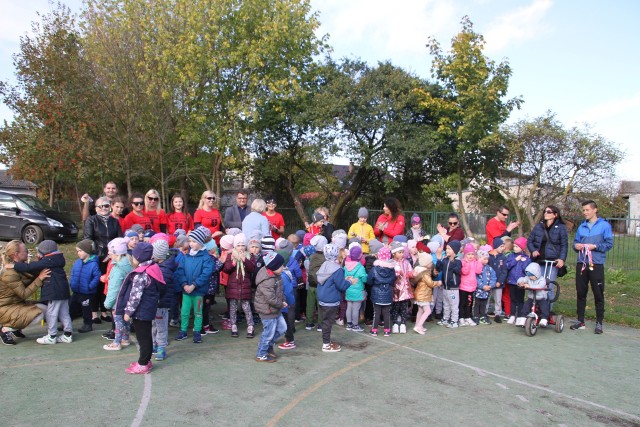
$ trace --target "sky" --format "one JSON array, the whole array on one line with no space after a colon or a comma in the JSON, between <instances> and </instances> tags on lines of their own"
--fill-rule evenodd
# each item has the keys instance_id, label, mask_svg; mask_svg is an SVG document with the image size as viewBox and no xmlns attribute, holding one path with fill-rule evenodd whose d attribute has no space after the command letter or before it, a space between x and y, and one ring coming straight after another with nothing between
<instances>
[{"instance_id":1,"label":"sky","mask_svg":"<svg viewBox=\"0 0 640 427\"><path fill-rule=\"evenodd\" d=\"M474 29L486 38L485 55L497 62L508 61L512 69L508 98L520 96L525 100L521 108L513 112L509 121L538 117L550 109L566 127L589 125L592 131L606 137L625 153L625 159L617 169L617 179L640 181L640 142L637 137L636 122L640 117L640 32L637 28L637 18L640 14L640 2L632 0L415 0L311 0L312 9L318 12L321 25L318 36L328 34L335 58L349 57L362 59L373 65L381 61L388 61L424 78L431 78L431 57L426 46L430 36L434 37L445 51L449 49L451 39L461 30L460 19L467 14L474 24ZM38 20L37 12L46 13L51 7L48 0L1 0L0 30L0 80L14 82L12 55L19 51L19 37L30 31L32 21ZM4 105L0 105L0 120L11 120L11 113ZM62 1L76 11L81 7L81 0Z\"/></svg>"}]
</instances>

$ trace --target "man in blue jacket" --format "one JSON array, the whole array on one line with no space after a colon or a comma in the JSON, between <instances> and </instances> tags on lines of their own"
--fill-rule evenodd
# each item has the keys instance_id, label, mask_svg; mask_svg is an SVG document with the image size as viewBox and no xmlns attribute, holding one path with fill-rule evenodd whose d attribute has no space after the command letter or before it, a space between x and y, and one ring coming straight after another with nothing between
<instances>
[{"instance_id":1,"label":"man in blue jacket","mask_svg":"<svg viewBox=\"0 0 640 427\"><path fill-rule=\"evenodd\" d=\"M613 235L611 225L603 219L597 216L597 204L590 200L582 203L582 211L585 219L578 228L574 239L573 248L578 254L576 273L577 311L577 320L570 328L574 330L585 329L584 316L589 282L593 293L596 310L596 324L594 332L601 335L603 331L602 324L604 316L604 291L605 285L604 264L606 260L606 254L613 246Z\"/></svg>"}]
</instances>

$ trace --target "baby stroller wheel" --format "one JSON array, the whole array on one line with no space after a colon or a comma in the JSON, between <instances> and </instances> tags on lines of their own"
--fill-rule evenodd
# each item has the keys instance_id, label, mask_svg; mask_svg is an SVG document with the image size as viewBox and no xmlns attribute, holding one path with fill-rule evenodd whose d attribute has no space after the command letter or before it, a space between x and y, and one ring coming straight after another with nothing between
<instances>
[{"instance_id":1,"label":"baby stroller wheel","mask_svg":"<svg viewBox=\"0 0 640 427\"><path fill-rule=\"evenodd\" d=\"M563 331L564 327L564 319L563 315L556 315L554 316L555 320L555 332L560 333Z\"/></svg>"},{"instance_id":2,"label":"baby stroller wheel","mask_svg":"<svg viewBox=\"0 0 640 427\"><path fill-rule=\"evenodd\" d=\"M526 335L531 337L536 335L537 331L537 326L536 319L533 317L527 317L526 321L524 326Z\"/></svg>"}]
</instances>

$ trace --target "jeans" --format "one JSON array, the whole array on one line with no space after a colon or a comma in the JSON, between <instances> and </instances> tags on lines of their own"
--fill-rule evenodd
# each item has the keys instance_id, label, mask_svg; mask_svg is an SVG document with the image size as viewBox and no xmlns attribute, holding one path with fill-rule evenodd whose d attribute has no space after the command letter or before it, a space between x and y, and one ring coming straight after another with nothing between
<instances>
[{"instance_id":1,"label":"jeans","mask_svg":"<svg viewBox=\"0 0 640 427\"><path fill-rule=\"evenodd\" d=\"M550 300L546 299L536 301L540 308L539 318L544 319L549 319L549 301ZM526 317L531 313L532 307L534 303L534 299L530 298L523 304L523 312L521 317Z\"/></svg>"},{"instance_id":2,"label":"jeans","mask_svg":"<svg viewBox=\"0 0 640 427\"><path fill-rule=\"evenodd\" d=\"M277 339L285 333L287 325L285 320L281 313L278 318L260 318L263 326L263 331L260 337L256 357L261 357L266 355L270 347L274 345Z\"/></svg>"},{"instance_id":3,"label":"jeans","mask_svg":"<svg viewBox=\"0 0 640 427\"><path fill-rule=\"evenodd\" d=\"M156 316L152 323L152 334L153 342L159 347L166 347L168 344L168 323L169 321L168 308L158 308L156 312Z\"/></svg>"}]
</instances>

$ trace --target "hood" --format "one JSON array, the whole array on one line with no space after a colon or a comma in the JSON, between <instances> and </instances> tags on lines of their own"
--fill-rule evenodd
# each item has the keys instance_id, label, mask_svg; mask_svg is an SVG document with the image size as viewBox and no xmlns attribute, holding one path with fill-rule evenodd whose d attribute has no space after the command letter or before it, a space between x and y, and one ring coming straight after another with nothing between
<instances>
[{"instance_id":1,"label":"hood","mask_svg":"<svg viewBox=\"0 0 640 427\"><path fill-rule=\"evenodd\" d=\"M257 272L255 280L256 286L258 286L262 283L270 279L274 279L276 275L268 271L266 267L262 267Z\"/></svg>"},{"instance_id":2,"label":"hood","mask_svg":"<svg viewBox=\"0 0 640 427\"><path fill-rule=\"evenodd\" d=\"M540 265L532 262L526 267L525 272L528 272L535 275L536 277L540 278L542 274L542 271Z\"/></svg>"},{"instance_id":3,"label":"hood","mask_svg":"<svg viewBox=\"0 0 640 427\"><path fill-rule=\"evenodd\" d=\"M361 264L359 261L356 261L349 260L345 261L345 267L347 270L348 271L353 271L357 266Z\"/></svg>"},{"instance_id":4,"label":"hood","mask_svg":"<svg viewBox=\"0 0 640 427\"><path fill-rule=\"evenodd\" d=\"M323 284L328 280L331 275L341 268L339 264L335 262L331 261L325 261L322 265L318 271L317 276L317 281L319 285Z\"/></svg>"},{"instance_id":5,"label":"hood","mask_svg":"<svg viewBox=\"0 0 640 427\"><path fill-rule=\"evenodd\" d=\"M381 267L373 270L374 274L376 274L383 282L395 281L396 274L394 269L393 262L387 263L384 261L377 260L374 264L374 266Z\"/></svg>"},{"instance_id":6,"label":"hood","mask_svg":"<svg viewBox=\"0 0 640 427\"><path fill-rule=\"evenodd\" d=\"M162 284L166 284L161 271L157 263L151 261L147 261L137 267L134 271L139 273L142 272L146 273Z\"/></svg>"}]
</instances>

